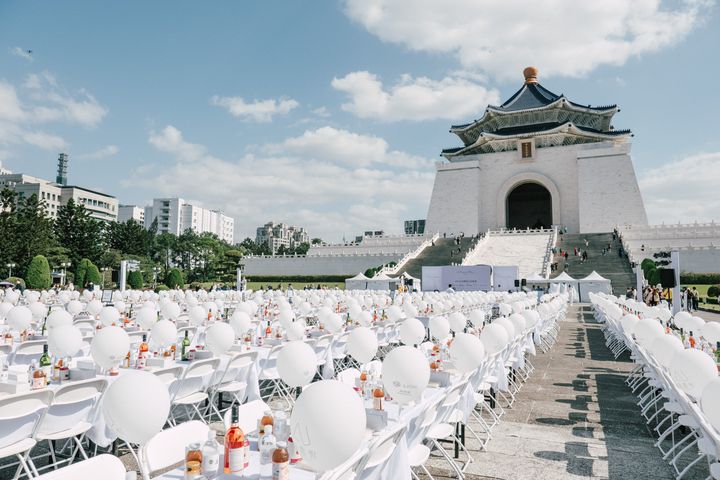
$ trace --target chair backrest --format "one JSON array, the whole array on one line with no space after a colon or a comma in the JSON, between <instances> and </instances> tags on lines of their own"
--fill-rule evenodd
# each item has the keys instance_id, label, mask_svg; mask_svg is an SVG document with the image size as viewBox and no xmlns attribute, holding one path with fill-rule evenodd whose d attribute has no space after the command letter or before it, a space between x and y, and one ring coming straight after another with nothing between
<instances>
[{"instance_id":1,"label":"chair backrest","mask_svg":"<svg viewBox=\"0 0 720 480\"><path fill-rule=\"evenodd\" d=\"M195 420L180 424L174 427L161 431L151 438L142 448L143 465L141 467L144 472L148 473L169 467L184 460L185 454L185 448L189 443L198 442L202 443L208 438L209 426L200 421Z\"/></svg>"},{"instance_id":2,"label":"chair backrest","mask_svg":"<svg viewBox=\"0 0 720 480\"><path fill-rule=\"evenodd\" d=\"M38 428L38 432L42 434L50 434L60 432L71 428L82 422L90 422L95 413L100 398L107 386L107 379L90 379L60 386L55 392L53 400Z\"/></svg>"},{"instance_id":3,"label":"chair backrest","mask_svg":"<svg viewBox=\"0 0 720 480\"><path fill-rule=\"evenodd\" d=\"M95 331L95 319L77 319L74 321L74 325L80 330L83 335L94 335Z\"/></svg>"},{"instance_id":4,"label":"chair backrest","mask_svg":"<svg viewBox=\"0 0 720 480\"><path fill-rule=\"evenodd\" d=\"M12 346L7 344L1 344L0 347L0 353L7 355L11 355L10 354L12 351Z\"/></svg>"},{"instance_id":5,"label":"chair backrest","mask_svg":"<svg viewBox=\"0 0 720 480\"><path fill-rule=\"evenodd\" d=\"M370 446L369 450L371 452L363 469L369 469L385 463L394 451L401 437L406 431L407 425L402 423L389 430L382 435Z\"/></svg>"},{"instance_id":6,"label":"chair backrest","mask_svg":"<svg viewBox=\"0 0 720 480\"><path fill-rule=\"evenodd\" d=\"M261 363L261 370L267 370L275 367L277 363L277 357L280 351L284 347L283 343L272 347L269 352L267 357Z\"/></svg>"},{"instance_id":7,"label":"chair backrest","mask_svg":"<svg viewBox=\"0 0 720 480\"><path fill-rule=\"evenodd\" d=\"M30 340L18 344L15 350L12 361L13 364L24 365L29 365L33 360L38 361L43 352L44 345L48 344L46 340Z\"/></svg>"},{"instance_id":8,"label":"chair backrest","mask_svg":"<svg viewBox=\"0 0 720 480\"><path fill-rule=\"evenodd\" d=\"M258 351L245 351L247 352L236 353L229 359L225 369L218 370L215 374L210 385L212 387L217 386L238 380L245 380L250 372L250 368L254 365L258 356Z\"/></svg>"},{"instance_id":9,"label":"chair backrest","mask_svg":"<svg viewBox=\"0 0 720 480\"><path fill-rule=\"evenodd\" d=\"M263 416L265 411L270 410L270 408L263 400L254 400L238 406L239 422L240 427L246 435L254 432L257 430L258 422ZM231 410L229 409L225 412L223 420L226 430L230 427L231 421Z\"/></svg>"},{"instance_id":10,"label":"chair backrest","mask_svg":"<svg viewBox=\"0 0 720 480\"><path fill-rule=\"evenodd\" d=\"M116 456L108 454L102 454L91 458L78 462L36 477L39 480L73 480L86 479L121 480L125 480L126 476L126 470L121 460Z\"/></svg>"},{"instance_id":11,"label":"chair backrest","mask_svg":"<svg viewBox=\"0 0 720 480\"><path fill-rule=\"evenodd\" d=\"M39 391L9 395L0 399L0 429L3 433L0 437L0 449L33 436L44 415L52 401L53 394L51 390L45 389Z\"/></svg>"},{"instance_id":12,"label":"chair backrest","mask_svg":"<svg viewBox=\"0 0 720 480\"><path fill-rule=\"evenodd\" d=\"M337 380L343 383L352 387L355 387L355 381L360 375L360 371L355 368L350 368L339 372L336 376Z\"/></svg>"},{"instance_id":13,"label":"chair backrest","mask_svg":"<svg viewBox=\"0 0 720 480\"><path fill-rule=\"evenodd\" d=\"M143 336L144 335L148 336L146 338L150 338L150 332L148 331L135 331L133 332L128 332L128 335L130 340L130 344L133 345L139 344L142 342Z\"/></svg>"},{"instance_id":14,"label":"chair backrest","mask_svg":"<svg viewBox=\"0 0 720 480\"><path fill-rule=\"evenodd\" d=\"M370 456L370 452L366 447L358 450L347 460L339 466L321 475L318 480L353 480L360 478L360 474L363 470Z\"/></svg>"},{"instance_id":15,"label":"chair backrest","mask_svg":"<svg viewBox=\"0 0 720 480\"><path fill-rule=\"evenodd\" d=\"M206 389L215 371L217 370L220 360L218 357L192 362L185 370L185 372L173 388L173 400L176 398L181 398L192 393L202 391Z\"/></svg>"},{"instance_id":16,"label":"chair backrest","mask_svg":"<svg viewBox=\"0 0 720 480\"><path fill-rule=\"evenodd\" d=\"M433 402L416 417L412 419L407 430L407 441L408 449L418 444L423 441L429 428L433 426L436 422L440 405L443 401L445 399L441 397Z\"/></svg>"},{"instance_id":17,"label":"chair backrest","mask_svg":"<svg viewBox=\"0 0 720 480\"><path fill-rule=\"evenodd\" d=\"M176 381L177 382L182 375L183 370L183 366L175 366L171 367L165 368L151 372L156 376L170 389Z\"/></svg>"}]
</instances>

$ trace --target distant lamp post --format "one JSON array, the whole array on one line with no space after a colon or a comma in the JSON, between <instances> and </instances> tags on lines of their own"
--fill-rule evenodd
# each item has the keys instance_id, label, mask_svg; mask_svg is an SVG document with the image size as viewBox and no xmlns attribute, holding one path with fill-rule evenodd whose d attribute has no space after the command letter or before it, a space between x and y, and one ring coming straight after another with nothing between
<instances>
[{"instance_id":1,"label":"distant lamp post","mask_svg":"<svg viewBox=\"0 0 720 480\"><path fill-rule=\"evenodd\" d=\"M113 268L109 267L104 267L101 269L103 273L103 288L109 283L107 280L107 272L111 272Z\"/></svg>"},{"instance_id":2,"label":"distant lamp post","mask_svg":"<svg viewBox=\"0 0 720 480\"><path fill-rule=\"evenodd\" d=\"M240 260L237 265L236 278L236 290L239 291L243 291L244 289L242 284L243 280L243 275L245 266L244 261Z\"/></svg>"},{"instance_id":3,"label":"distant lamp post","mask_svg":"<svg viewBox=\"0 0 720 480\"><path fill-rule=\"evenodd\" d=\"M61 261L60 266L62 269L61 285L64 286L66 283L66 269L71 266L71 262L67 261L69 262L62 262Z\"/></svg>"},{"instance_id":4,"label":"distant lamp post","mask_svg":"<svg viewBox=\"0 0 720 480\"><path fill-rule=\"evenodd\" d=\"M8 269L8 277L12 277L12 268L16 267L16 264L14 263L7 263L6 266Z\"/></svg>"},{"instance_id":5,"label":"distant lamp post","mask_svg":"<svg viewBox=\"0 0 720 480\"><path fill-rule=\"evenodd\" d=\"M154 279L154 288L157 288L157 278L162 269L159 267L153 267Z\"/></svg>"}]
</instances>

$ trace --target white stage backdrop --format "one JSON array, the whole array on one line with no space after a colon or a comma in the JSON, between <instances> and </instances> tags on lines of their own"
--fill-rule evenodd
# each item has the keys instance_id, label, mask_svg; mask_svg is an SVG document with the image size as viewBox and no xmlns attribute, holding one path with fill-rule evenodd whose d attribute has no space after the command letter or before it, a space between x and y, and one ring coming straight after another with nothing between
<instances>
[{"instance_id":1,"label":"white stage backdrop","mask_svg":"<svg viewBox=\"0 0 720 480\"><path fill-rule=\"evenodd\" d=\"M422 266L422 291L445 291L448 287L448 285L452 285L454 290L459 291L488 291L492 289L492 267L488 265L476 265L472 266Z\"/></svg>"},{"instance_id":2,"label":"white stage backdrop","mask_svg":"<svg viewBox=\"0 0 720 480\"><path fill-rule=\"evenodd\" d=\"M516 291L515 280L519 280L519 266L494 266L493 271L492 282L493 290L498 291Z\"/></svg>"}]
</instances>

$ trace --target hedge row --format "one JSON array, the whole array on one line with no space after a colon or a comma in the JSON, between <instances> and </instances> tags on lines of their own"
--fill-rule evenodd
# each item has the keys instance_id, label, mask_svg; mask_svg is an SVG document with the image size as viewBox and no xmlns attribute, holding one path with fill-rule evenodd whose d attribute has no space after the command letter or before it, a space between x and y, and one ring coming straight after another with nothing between
<instances>
[{"instance_id":1,"label":"hedge row","mask_svg":"<svg viewBox=\"0 0 720 480\"><path fill-rule=\"evenodd\" d=\"M300 283L319 283L342 282L351 276L345 275L328 275L326 276L246 276L247 282L258 282L281 283L299 282Z\"/></svg>"},{"instance_id":2,"label":"hedge row","mask_svg":"<svg viewBox=\"0 0 720 480\"><path fill-rule=\"evenodd\" d=\"M720 273L696 273L682 272L680 276L681 284L697 285L701 285L720 284Z\"/></svg>"}]
</instances>

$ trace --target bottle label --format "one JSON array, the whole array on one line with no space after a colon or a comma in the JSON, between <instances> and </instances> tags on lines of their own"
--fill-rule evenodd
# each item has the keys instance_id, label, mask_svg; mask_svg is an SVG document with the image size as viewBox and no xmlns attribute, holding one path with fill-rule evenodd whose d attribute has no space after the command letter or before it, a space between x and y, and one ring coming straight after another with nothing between
<instances>
[{"instance_id":1,"label":"bottle label","mask_svg":"<svg viewBox=\"0 0 720 480\"><path fill-rule=\"evenodd\" d=\"M230 473L235 474L242 474L244 469L245 463L245 450L244 446L237 448L229 449L228 458L228 462Z\"/></svg>"},{"instance_id":2,"label":"bottle label","mask_svg":"<svg viewBox=\"0 0 720 480\"><path fill-rule=\"evenodd\" d=\"M202 473L209 477L217 473L219 465L219 456L205 453L204 452L202 462Z\"/></svg>"},{"instance_id":3,"label":"bottle label","mask_svg":"<svg viewBox=\"0 0 720 480\"><path fill-rule=\"evenodd\" d=\"M289 462L283 462L281 463L273 463L272 470L272 480L289 480Z\"/></svg>"},{"instance_id":4,"label":"bottle label","mask_svg":"<svg viewBox=\"0 0 720 480\"><path fill-rule=\"evenodd\" d=\"M45 387L46 385L46 377L42 376L40 377L33 377L32 384L32 389L40 389Z\"/></svg>"},{"instance_id":5,"label":"bottle label","mask_svg":"<svg viewBox=\"0 0 720 480\"><path fill-rule=\"evenodd\" d=\"M246 436L243 450L244 460L244 466L245 468L249 467L250 451L250 443Z\"/></svg>"}]
</instances>

